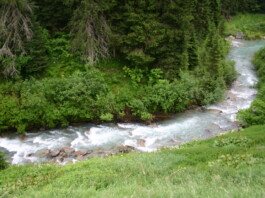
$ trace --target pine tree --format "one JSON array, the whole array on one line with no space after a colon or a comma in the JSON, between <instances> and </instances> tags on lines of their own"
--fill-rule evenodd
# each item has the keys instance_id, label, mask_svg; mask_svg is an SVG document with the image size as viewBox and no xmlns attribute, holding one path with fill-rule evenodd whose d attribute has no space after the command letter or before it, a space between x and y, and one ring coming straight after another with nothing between
<instances>
[{"instance_id":1,"label":"pine tree","mask_svg":"<svg viewBox=\"0 0 265 198\"><path fill-rule=\"evenodd\" d=\"M73 39L72 41L74 49L77 51L79 50L82 55L84 60L87 61L92 66L98 59L105 58L109 56L109 44L110 28L108 23L104 14L104 1L88 0L90 1L83 0L75 11L71 23L71 32Z\"/></svg>"},{"instance_id":2,"label":"pine tree","mask_svg":"<svg viewBox=\"0 0 265 198\"><path fill-rule=\"evenodd\" d=\"M31 29L31 21L30 17L32 14L32 4L27 0L2 0L0 3L0 45L1 43L0 50L0 58L3 71L2 72L7 76L15 76L18 72L15 66L16 54L18 52L24 55L26 52L24 48L24 42L32 39L33 33Z\"/></svg>"}]
</instances>

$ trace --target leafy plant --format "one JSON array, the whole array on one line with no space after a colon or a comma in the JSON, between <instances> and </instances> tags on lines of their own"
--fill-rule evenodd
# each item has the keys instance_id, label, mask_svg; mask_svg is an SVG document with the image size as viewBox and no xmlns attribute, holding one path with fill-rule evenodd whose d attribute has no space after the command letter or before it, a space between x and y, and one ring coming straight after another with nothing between
<instances>
[{"instance_id":1,"label":"leafy plant","mask_svg":"<svg viewBox=\"0 0 265 198\"><path fill-rule=\"evenodd\" d=\"M230 166L235 168L239 168L243 166L250 166L255 164L261 161L260 160L260 159L255 157L251 154L246 154L242 153L244 154L232 154L220 155L218 158L218 160L210 162L209 163L208 165L210 166L223 165Z\"/></svg>"},{"instance_id":2,"label":"leafy plant","mask_svg":"<svg viewBox=\"0 0 265 198\"><path fill-rule=\"evenodd\" d=\"M249 145L250 141L247 137L241 136L225 137L221 137L223 136L219 137L218 136L217 140L215 140L213 145L216 147L234 146L236 146L245 147Z\"/></svg>"},{"instance_id":3,"label":"leafy plant","mask_svg":"<svg viewBox=\"0 0 265 198\"><path fill-rule=\"evenodd\" d=\"M0 150L0 171L8 167L8 163L7 163L4 155Z\"/></svg>"}]
</instances>

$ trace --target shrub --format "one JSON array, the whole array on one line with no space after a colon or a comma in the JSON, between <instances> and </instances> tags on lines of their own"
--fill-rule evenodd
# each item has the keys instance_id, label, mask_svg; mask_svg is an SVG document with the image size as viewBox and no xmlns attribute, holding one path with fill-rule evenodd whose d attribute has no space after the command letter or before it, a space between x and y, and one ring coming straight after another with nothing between
<instances>
[{"instance_id":1,"label":"shrub","mask_svg":"<svg viewBox=\"0 0 265 198\"><path fill-rule=\"evenodd\" d=\"M9 93L2 91L6 95L0 94L0 130L4 130L10 128L16 128L18 132L23 132L27 129L33 127L38 127L43 126L49 128L59 126L66 126L73 121L92 120L101 117L103 111L98 108L104 108L104 106L101 107L96 104L99 95L105 96L109 91L100 73L96 71L91 71L88 73L77 73L67 78L49 78L41 80L32 79L21 82L18 82L14 85L15 89ZM1 88L6 90L6 87Z\"/></svg>"},{"instance_id":2,"label":"shrub","mask_svg":"<svg viewBox=\"0 0 265 198\"><path fill-rule=\"evenodd\" d=\"M223 138L225 137L220 137L216 140L214 142L214 146L217 147L234 146L247 147L250 142L250 141L247 137L241 136L237 136L235 137L229 137Z\"/></svg>"},{"instance_id":3,"label":"shrub","mask_svg":"<svg viewBox=\"0 0 265 198\"><path fill-rule=\"evenodd\" d=\"M7 168L8 164L6 161L4 154L0 151L0 170L2 170L6 168Z\"/></svg>"},{"instance_id":4,"label":"shrub","mask_svg":"<svg viewBox=\"0 0 265 198\"><path fill-rule=\"evenodd\" d=\"M167 80L160 80L152 86L147 86L146 91L147 95L145 96L144 101L146 105L148 110L151 110L151 112L155 112L160 111L165 113L172 112L179 112L184 110L194 99L194 97L197 85L196 86L197 81L193 76L187 73L182 73L179 79L175 79L172 83Z\"/></svg>"}]
</instances>

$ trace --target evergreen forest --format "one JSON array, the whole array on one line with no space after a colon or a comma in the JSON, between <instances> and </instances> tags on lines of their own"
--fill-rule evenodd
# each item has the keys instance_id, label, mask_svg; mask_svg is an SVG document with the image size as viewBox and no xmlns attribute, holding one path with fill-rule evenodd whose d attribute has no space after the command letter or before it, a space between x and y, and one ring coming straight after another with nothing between
<instances>
[{"instance_id":1,"label":"evergreen forest","mask_svg":"<svg viewBox=\"0 0 265 198\"><path fill-rule=\"evenodd\" d=\"M233 66L233 62L226 61L225 57L229 50L229 45L224 39L224 22L238 12L263 12L265 6L262 0L244 0L235 2L215 0L198 0L186 1L180 0L168 1L142 0L132 1L102 0L0 0L0 131L11 130L21 132L42 127L47 128L66 126L73 122L140 121L150 122L154 120L159 120L171 113L180 112L198 105L206 105L222 99L224 91L232 83L236 76Z\"/></svg>"}]
</instances>

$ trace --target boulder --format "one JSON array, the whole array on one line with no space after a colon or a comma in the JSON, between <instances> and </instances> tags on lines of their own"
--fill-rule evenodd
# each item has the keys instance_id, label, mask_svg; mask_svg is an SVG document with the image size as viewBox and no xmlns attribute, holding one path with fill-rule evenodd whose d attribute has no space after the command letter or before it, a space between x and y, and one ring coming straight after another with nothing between
<instances>
[{"instance_id":1,"label":"boulder","mask_svg":"<svg viewBox=\"0 0 265 198\"><path fill-rule=\"evenodd\" d=\"M88 154L90 154L94 151L75 151L75 155L78 157L79 156L84 156Z\"/></svg>"},{"instance_id":2,"label":"boulder","mask_svg":"<svg viewBox=\"0 0 265 198\"><path fill-rule=\"evenodd\" d=\"M125 145L126 146L121 145L123 146L119 146L118 151L121 153L129 153L136 150L135 149L135 148L131 146Z\"/></svg>"},{"instance_id":3,"label":"boulder","mask_svg":"<svg viewBox=\"0 0 265 198\"><path fill-rule=\"evenodd\" d=\"M73 157L75 154L75 150L73 148L69 147L65 147L61 149L60 152L60 156L65 157Z\"/></svg>"},{"instance_id":4,"label":"boulder","mask_svg":"<svg viewBox=\"0 0 265 198\"><path fill-rule=\"evenodd\" d=\"M49 154L51 157L56 157L60 154L60 150L51 150Z\"/></svg>"},{"instance_id":5,"label":"boulder","mask_svg":"<svg viewBox=\"0 0 265 198\"><path fill-rule=\"evenodd\" d=\"M140 147L145 147L146 140L142 139L138 139L137 141L137 145Z\"/></svg>"},{"instance_id":6,"label":"boulder","mask_svg":"<svg viewBox=\"0 0 265 198\"><path fill-rule=\"evenodd\" d=\"M225 39L229 41L235 40L235 37L231 35Z\"/></svg>"},{"instance_id":7,"label":"boulder","mask_svg":"<svg viewBox=\"0 0 265 198\"><path fill-rule=\"evenodd\" d=\"M196 107L195 110L199 112L201 112L205 111L205 107Z\"/></svg>"},{"instance_id":8,"label":"boulder","mask_svg":"<svg viewBox=\"0 0 265 198\"><path fill-rule=\"evenodd\" d=\"M49 156L50 152L50 150L48 149L46 149L42 151L41 152L39 155L41 157L45 157Z\"/></svg>"}]
</instances>

